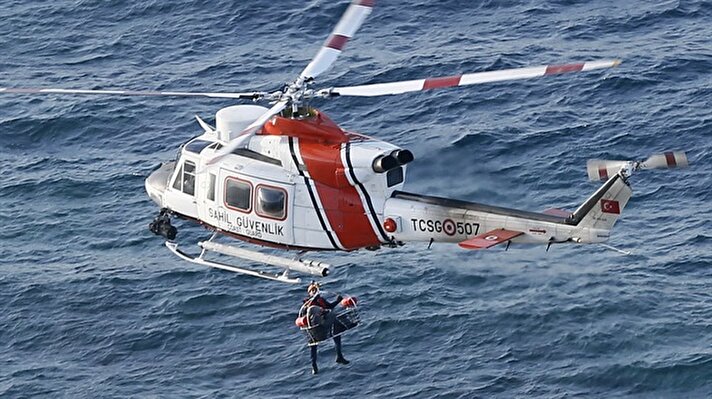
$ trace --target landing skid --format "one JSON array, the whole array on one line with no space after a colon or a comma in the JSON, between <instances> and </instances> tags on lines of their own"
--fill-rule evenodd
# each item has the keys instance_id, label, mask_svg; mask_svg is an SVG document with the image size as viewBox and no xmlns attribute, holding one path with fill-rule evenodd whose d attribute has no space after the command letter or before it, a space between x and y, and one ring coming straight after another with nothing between
<instances>
[{"instance_id":1,"label":"landing skid","mask_svg":"<svg viewBox=\"0 0 712 399\"><path fill-rule=\"evenodd\" d=\"M224 270L277 281L295 284L302 282L300 278L293 278L288 275L291 271L323 277L329 274L331 265L321 262L302 259L304 252L300 252L295 260L279 256L266 254L212 241L218 234L214 233L209 240L197 243L202 249L200 255L194 257L180 250L177 243L170 241L165 242L166 247L182 259L194 263ZM279 273L273 273L245 268L205 259L205 255L210 251L233 257L283 268L285 272Z\"/></svg>"},{"instance_id":2,"label":"landing skid","mask_svg":"<svg viewBox=\"0 0 712 399\"><path fill-rule=\"evenodd\" d=\"M165 243L166 247L172 251L176 255L182 259L194 263L233 272L262 278L270 280L284 282L293 284L297 284L301 282L301 278L290 278L287 270L280 274L248 269L226 264L220 262L210 261L203 258L205 251L202 251L200 255L195 258L179 249L177 243L166 241Z\"/></svg>"}]
</instances>

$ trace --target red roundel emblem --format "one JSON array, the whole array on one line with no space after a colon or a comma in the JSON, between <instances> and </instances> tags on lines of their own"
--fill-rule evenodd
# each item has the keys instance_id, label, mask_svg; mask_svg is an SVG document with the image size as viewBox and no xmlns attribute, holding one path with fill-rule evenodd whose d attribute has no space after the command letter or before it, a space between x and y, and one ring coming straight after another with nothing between
<instances>
[{"instance_id":1,"label":"red roundel emblem","mask_svg":"<svg viewBox=\"0 0 712 399\"><path fill-rule=\"evenodd\" d=\"M450 219L445 219L443 222L443 230L446 234L451 236L455 234L456 232L456 226L454 222Z\"/></svg>"}]
</instances>

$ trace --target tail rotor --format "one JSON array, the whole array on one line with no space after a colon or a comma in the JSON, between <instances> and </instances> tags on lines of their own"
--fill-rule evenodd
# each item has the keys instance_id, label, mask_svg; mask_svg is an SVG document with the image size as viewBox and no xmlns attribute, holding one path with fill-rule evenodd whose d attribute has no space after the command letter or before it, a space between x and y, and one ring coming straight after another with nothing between
<instances>
[{"instance_id":1,"label":"tail rotor","mask_svg":"<svg viewBox=\"0 0 712 399\"><path fill-rule=\"evenodd\" d=\"M592 159L587 161L587 167L588 177L590 181L604 181L621 172L627 177L636 171L654 169L665 169L685 167L689 166L688 160L685 152L666 152L662 154L655 154L643 161L602 160L598 159Z\"/></svg>"}]
</instances>

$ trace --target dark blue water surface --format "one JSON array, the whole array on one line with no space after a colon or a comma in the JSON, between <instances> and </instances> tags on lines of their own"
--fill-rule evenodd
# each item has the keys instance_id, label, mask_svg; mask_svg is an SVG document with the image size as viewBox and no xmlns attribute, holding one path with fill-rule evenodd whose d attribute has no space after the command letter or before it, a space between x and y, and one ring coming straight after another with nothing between
<instances>
[{"instance_id":1,"label":"dark blue water surface","mask_svg":"<svg viewBox=\"0 0 712 399\"><path fill-rule=\"evenodd\" d=\"M634 253L626 257L598 246L515 247L468 253L452 245L410 245L394 250L313 256L339 265L325 286L331 291L358 295L363 306L363 325L343 339L350 366L334 365L331 343L321 349L321 374L311 377L304 340L292 323L305 289L200 267L176 259L146 227L158 210L143 191L144 178L158 162L173 158L178 145L201 131L193 114L211 121L216 110L235 102L205 99L0 95L0 397L385 397L389 398L634 397L712 397L712 110L712 3L706 1L507 0L503 1L382 1L335 65L319 82L324 86L358 84L595 59L622 58L619 69L369 99L342 98L314 103L346 128L391 141L416 153L405 188L410 191L534 210L575 207L598 186L586 181L586 158L637 159L668 150L687 150L693 168L642 173L632 179L634 195L612 235L610 243ZM308 62L346 7L346 1L306 0L268 1L157 1L5 0L0 8L0 87L108 88L223 91L274 90L295 77ZM207 232L181 224L181 243L206 238Z\"/></svg>"}]
</instances>

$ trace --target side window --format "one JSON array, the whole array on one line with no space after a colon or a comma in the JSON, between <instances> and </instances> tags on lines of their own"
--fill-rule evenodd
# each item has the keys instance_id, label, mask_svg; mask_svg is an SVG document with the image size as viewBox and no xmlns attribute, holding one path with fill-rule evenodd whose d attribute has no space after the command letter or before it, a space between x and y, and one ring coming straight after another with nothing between
<instances>
[{"instance_id":1,"label":"side window","mask_svg":"<svg viewBox=\"0 0 712 399\"><path fill-rule=\"evenodd\" d=\"M284 220L286 217L286 206L287 194L285 190L279 188L260 185L258 185L256 192L256 213L261 216L273 219Z\"/></svg>"},{"instance_id":2,"label":"side window","mask_svg":"<svg viewBox=\"0 0 712 399\"><path fill-rule=\"evenodd\" d=\"M207 199L211 201L215 201L216 176L213 174L209 174L209 184L207 194Z\"/></svg>"},{"instance_id":3,"label":"side window","mask_svg":"<svg viewBox=\"0 0 712 399\"><path fill-rule=\"evenodd\" d=\"M238 210L244 212L249 212L251 209L251 203L252 187L249 182L232 178L227 178L225 185L225 203L228 208Z\"/></svg>"},{"instance_id":4,"label":"side window","mask_svg":"<svg viewBox=\"0 0 712 399\"><path fill-rule=\"evenodd\" d=\"M183 169L183 186L182 191L189 195L194 195L195 191L195 164L190 161L185 161Z\"/></svg>"}]
</instances>

